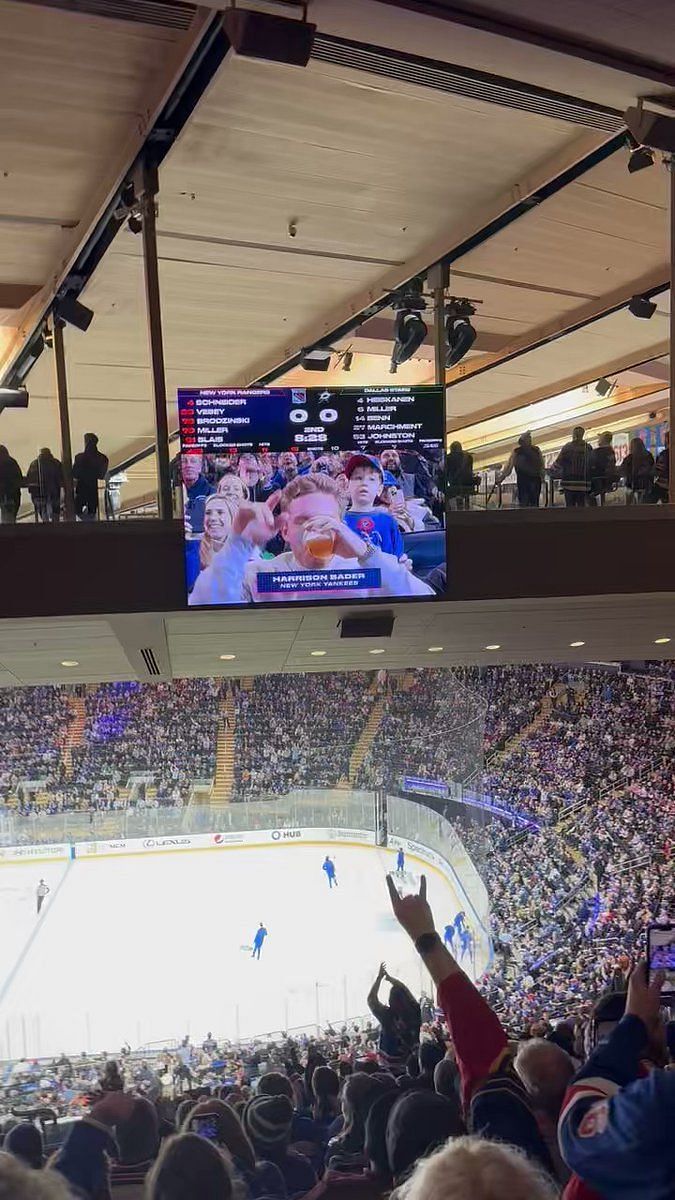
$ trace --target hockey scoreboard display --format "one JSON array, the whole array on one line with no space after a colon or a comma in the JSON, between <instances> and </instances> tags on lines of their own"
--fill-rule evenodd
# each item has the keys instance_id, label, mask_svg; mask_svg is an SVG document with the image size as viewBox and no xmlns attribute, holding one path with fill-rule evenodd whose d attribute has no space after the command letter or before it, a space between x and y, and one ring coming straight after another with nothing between
<instances>
[{"instance_id":1,"label":"hockey scoreboard display","mask_svg":"<svg viewBox=\"0 0 675 1200\"><path fill-rule=\"evenodd\" d=\"M186 581L189 607L264 603L311 603L435 597L442 593L445 581L444 438L444 391L441 386L390 386L368 387L187 388L178 391L182 479L184 491Z\"/></svg>"},{"instance_id":2,"label":"hockey scoreboard display","mask_svg":"<svg viewBox=\"0 0 675 1200\"><path fill-rule=\"evenodd\" d=\"M181 446L183 450L221 451L352 451L370 446L414 449L437 456L442 452L444 431L442 387L386 387L325 389L312 388L210 389L180 390L178 396Z\"/></svg>"}]
</instances>

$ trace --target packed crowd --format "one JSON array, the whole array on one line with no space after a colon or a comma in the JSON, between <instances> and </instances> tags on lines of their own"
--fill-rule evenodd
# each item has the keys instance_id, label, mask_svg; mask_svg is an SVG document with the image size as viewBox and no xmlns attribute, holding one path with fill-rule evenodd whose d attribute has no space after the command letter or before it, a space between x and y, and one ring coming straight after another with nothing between
<instances>
[{"instance_id":1,"label":"packed crowd","mask_svg":"<svg viewBox=\"0 0 675 1200\"><path fill-rule=\"evenodd\" d=\"M209 1032L199 1048L184 1042L149 1062L123 1049L119 1060L61 1057L51 1064L18 1064L3 1081L0 1192L14 1200L111 1200L116 1195L132 1200L341 1200L381 1200L393 1193L400 1200L554 1200L668 1200L675 1171L671 1121L675 1092L673 1028L661 1017L661 977L650 981L643 963L619 965L607 988L599 988L587 1015L554 1020L545 1014L510 1040L496 1009L469 980L436 931L423 880L418 893L401 897L391 876L387 882L394 917L409 936L437 989L437 1008L379 967L367 1000L374 1022L278 1043L221 1044ZM55 1128L57 1114L80 1117Z\"/></svg>"}]
</instances>

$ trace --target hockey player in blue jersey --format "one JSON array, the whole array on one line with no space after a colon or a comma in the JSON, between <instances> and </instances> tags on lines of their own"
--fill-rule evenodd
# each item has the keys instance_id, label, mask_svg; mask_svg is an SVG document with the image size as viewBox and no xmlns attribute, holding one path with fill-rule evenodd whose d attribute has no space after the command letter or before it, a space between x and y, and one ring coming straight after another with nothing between
<instances>
[{"instance_id":1,"label":"hockey player in blue jersey","mask_svg":"<svg viewBox=\"0 0 675 1200\"><path fill-rule=\"evenodd\" d=\"M455 930L454 923L450 923L445 926L443 938L445 946L449 948L451 953L453 953L453 949Z\"/></svg>"},{"instance_id":2,"label":"hockey player in blue jersey","mask_svg":"<svg viewBox=\"0 0 675 1200\"><path fill-rule=\"evenodd\" d=\"M256 932L253 943L253 948L251 957L257 958L259 961L264 940L268 933L268 932L263 923L261 922L257 931Z\"/></svg>"},{"instance_id":3,"label":"hockey player in blue jersey","mask_svg":"<svg viewBox=\"0 0 675 1200\"><path fill-rule=\"evenodd\" d=\"M461 935L465 927L466 915L464 911L462 910L455 916L454 923L455 930L458 935Z\"/></svg>"},{"instance_id":4,"label":"hockey player in blue jersey","mask_svg":"<svg viewBox=\"0 0 675 1200\"><path fill-rule=\"evenodd\" d=\"M325 871L331 890L334 885L337 887L338 883L336 875L335 864L327 854L321 868Z\"/></svg>"},{"instance_id":5,"label":"hockey player in blue jersey","mask_svg":"<svg viewBox=\"0 0 675 1200\"><path fill-rule=\"evenodd\" d=\"M397 856L396 869L396 874L403 876L405 869L405 855L403 849L399 848Z\"/></svg>"},{"instance_id":6,"label":"hockey player in blue jersey","mask_svg":"<svg viewBox=\"0 0 675 1200\"><path fill-rule=\"evenodd\" d=\"M460 960L461 962L467 954L471 959L473 944L473 938L470 930L467 928L461 931L459 935L460 947Z\"/></svg>"}]
</instances>

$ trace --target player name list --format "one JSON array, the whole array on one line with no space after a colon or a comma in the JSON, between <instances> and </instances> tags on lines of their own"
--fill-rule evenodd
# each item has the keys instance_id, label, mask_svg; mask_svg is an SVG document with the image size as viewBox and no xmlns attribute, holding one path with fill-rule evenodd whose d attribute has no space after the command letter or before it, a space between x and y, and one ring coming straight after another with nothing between
<instances>
[{"instance_id":1,"label":"player name list","mask_svg":"<svg viewBox=\"0 0 675 1200\"><path fill-rule=\"evenodd\" d=\"M436 397L420 394L434 389L392 389L342 389L335 391L317 388L224 389L187 390L179 392L180 437L183 449L209 450L264 446L275 451L292 447L347 449L364 447L370 442L391 446L438 445L442 443L442 406Z\"/></svg>"}]
</instances>

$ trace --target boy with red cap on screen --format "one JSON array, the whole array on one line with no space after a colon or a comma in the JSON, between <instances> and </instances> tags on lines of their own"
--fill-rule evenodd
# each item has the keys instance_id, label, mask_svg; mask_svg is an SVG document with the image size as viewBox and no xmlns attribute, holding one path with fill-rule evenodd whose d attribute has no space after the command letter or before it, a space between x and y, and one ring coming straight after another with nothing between
<instances>
[{"instance_id":1,"label":"boy with red cap on screen","mask_svg":"<svg viewBox=\"0 0 675 1200\"><path fill-rule=\"evenodd\" d=\"M376 502L384 487L384 472L377 458L364 454L353 454L345 466L345 472L350 506L344 516L345 523L365 541L400 559L404 552L403 538L395 518L382 506L377 506Z\"/></svg>"}]
</instances>

